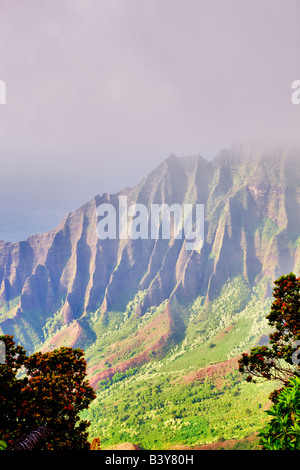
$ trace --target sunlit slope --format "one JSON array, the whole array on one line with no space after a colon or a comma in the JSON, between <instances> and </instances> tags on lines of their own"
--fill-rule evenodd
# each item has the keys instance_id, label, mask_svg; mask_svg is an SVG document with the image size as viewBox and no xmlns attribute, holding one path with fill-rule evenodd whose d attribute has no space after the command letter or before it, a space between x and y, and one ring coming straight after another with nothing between
<instances>
[{"instance_id":1,"label":"sunlit slope","mask_svg":"<svg viewBox=\"0 0 300 470\"><path fill-rule=\"evenodd\" d=\"M133 348L129 347L131 366L126 369L116 360L114 374L103 374L97 389L97 397L87 413L91 423L91 437L100 437L103 445L107 447L126 441L137 443L146 448L167 448L173 445L198 445L217 441L221 436L225 439L239 439L256 432L267 418L263 411L268 407L268 396L277 384L248 385L237 370L237 359L241 353L258 343L267 342L268 326L265 318L272 300L263 296L267 280L262 281L255 289L251 289L243 278L238 277L224 287L219 297L206 307L201 296L185 307L174 302L169 308L175 324L177 315L182 320L181 327L182 338L165 350L161 350L156 358L155 348L143 365L134 361L141 353L140 347L133 353L138 332L144 330L146 323L151 329L155 320L166 310L166 304L148 313L143 326L133 326L136 320L125 315L119 317L119 323L111 324L104 337L85 352L91 361L99 364L96 349L98 344L100 356L105 344L122 345L124 331L128 346L131 337ZM145 351L149 345L145 337ZM93 379L93 366L90 370ZM128 330L131 323L132 332Z\"/></svg>"},{"instance_id":2,"label":"sunlit slope","mask_svg":"<svg viewBox=\"0 0 300 470\"><path fill-rule=\"evenodd\" d=\"M122 312L139 291L146 293L136 306L136 313L141 317L152 307L173 299L184 303L202 296L206 303L217 297L226 282L240 275L253 287L266 275L273 281L282 273L299 271L300 255L299 235L300 229L299 195L300 181L299 154L293 150L264 153L234 149L223 150L211 163L199 156L179 158L172 155L134 187L113 195L105 194L96 197L73 213L69 213L53 231L29 237L26 241L12 243L0 242L0 330L6 334L13 334L30 352L52 337L51 347L64 343L85 348L92 344L96 338L85 317L98 310L102 316L112 318L111 312ZM205 239L200 251L187 251L184 240L165 239L127 240L112 239L100 240L97 236L97 206L106 202L117 208L120 195L128 197L128 206L134 203L142 203L150 210L152 204L204 204ZM265 288L271 292L271 284ZM59 337L53 338L59 330Z\"/></svg>"}]
</instances>

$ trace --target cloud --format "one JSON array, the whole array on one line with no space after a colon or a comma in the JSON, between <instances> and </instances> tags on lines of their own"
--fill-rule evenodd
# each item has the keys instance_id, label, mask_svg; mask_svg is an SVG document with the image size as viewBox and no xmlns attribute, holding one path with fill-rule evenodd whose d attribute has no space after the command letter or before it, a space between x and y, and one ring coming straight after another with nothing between
<instances>
[{"instance_id":1,"label":"cloud","mask_svg":"<svg viewBox=\"0 0 300 470\"><path fill-rule=\"evenodd\" d=\"M33 188L39 185L71 193L87 199L97 192L114 191L127 184L133 184L172 152L181 155L201 153L211 159L218 149L236 141L261 141L267 143L293 143L299 139L300 109L291 103L291 83L300 77L298 62L300 35L298 22L300 7L298 0L68 0L27 0L16 7L12 0L0 0L0 51L1 61L0 78L7 84L7 105L0 107L0 149L2 174L6 175L3 185L24 185L24 180Z\"/></svg>"}]
</instances>

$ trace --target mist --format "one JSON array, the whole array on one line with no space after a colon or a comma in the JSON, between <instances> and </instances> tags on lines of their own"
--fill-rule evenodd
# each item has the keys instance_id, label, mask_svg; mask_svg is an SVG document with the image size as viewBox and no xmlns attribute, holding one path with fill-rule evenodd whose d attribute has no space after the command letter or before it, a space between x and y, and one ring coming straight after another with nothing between
<instances>
[{"instance_id":1,"label":"mist","mask_svg":"<svg viewBox=\"0 0 300 470\"><path fill-rule=\"evenodd\" d=\"M300 33L299 27L300 5L298 0L54 0L17 2L10 0L0 0L0 79L6 84L6 105L0 104L0 152L1 174L0 205L0 239L14 241L54 227L68 210L74 210L98 193L119 191L123 186L132 186L172 153L180 156L199 154L210 160L223 148L239 142L264 146L299 145L300 107L292 103L292 83L300 77L299 63Z\"/></svg>"}]
</instances>

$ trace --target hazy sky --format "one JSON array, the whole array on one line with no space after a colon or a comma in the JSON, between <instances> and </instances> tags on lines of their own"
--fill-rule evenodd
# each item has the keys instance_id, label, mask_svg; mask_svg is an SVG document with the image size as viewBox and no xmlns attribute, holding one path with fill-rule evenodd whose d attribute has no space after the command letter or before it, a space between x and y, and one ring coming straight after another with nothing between
<instances>
[{"instance_id":1,"label":"hazy sky","mask_svg":"<svg viewBox=\"0 0 300 470\"><path fill-rule=\"evenodd\" d=\"M220 149L238 141L261 141L267 144L298 142L300 126L300 107L291 103L291 83L300 77L300 0L0 0L0 79L5 81L7 89L7 105L0 105L0 239L15 240L53 227L67 211L73 210L99 193L117 191L127 185L133 185L172 153L178 155L201 154L210 160Z\"/></svg>"}]
</instances>

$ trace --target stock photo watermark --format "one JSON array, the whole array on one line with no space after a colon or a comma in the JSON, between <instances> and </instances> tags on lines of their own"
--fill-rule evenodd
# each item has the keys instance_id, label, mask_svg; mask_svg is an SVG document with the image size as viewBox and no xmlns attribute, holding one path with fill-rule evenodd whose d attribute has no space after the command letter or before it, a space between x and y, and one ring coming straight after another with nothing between
<instances>
[{"instance_id":1,"label":"stock photo watermark","mask_svg":"<svg viewBox=\"0 0 300 470\"><path fill-rule=\"evenodd\" d=\"M292 361L294 365L299 365L300 363L300 347L299 349L300 344L300 340L296 340L293 344L293 348L294 347L298 348L293 352L292 357Z\"/></svg>"},{"instance_id":2,"label":"stock photo watermark","mask_svg":"<svg viewBox=\"0 0 300 470\"><path fill-rule=\"evenodd\" d=\"M297 105L300 104L300 80L294 80L291 86L295 91L292 94L291 99L293 104Z\"/></svg>"},{"instance_id":3,"label":"stock photo watermark","mask_svg":"<svg viewBox=\"0 0 300 470\"><path fill-rule=\"evenodd\" d=\"M0 104L5 105L6 103L6 83L2 80L0 80Z\"/></svg>"},{"instance_id":4,"label":"stock photo watermark","mask_svg":"<svg viewBox=\"0 0 300 470\"><path fill-rule=\"evenodd\" d=\"M126 240L129 238L134 240L141 239L145 240L150 239L186 239L186 250L201 250L204 240L204 204L198 204L194 205L190 204L174 204L170 205L166 204L151 204L150 209L145 205L139 203L128 206L127 196L120 196L117 210L114 205L109 203L100 204L97 208L98 221L97 226L97 234L99 239L115 239Z\"/></svg>"},{"instance_id":5,"label":"stock photo watermark","mask_svg":"<svg viewBox=\"0 0 300 470\"><path fill-rule=\"evenodd\" d=\"M6 362L6 347L5 342L0 340L0 365L4 365Z\"/></svg>"}]
</instances>

